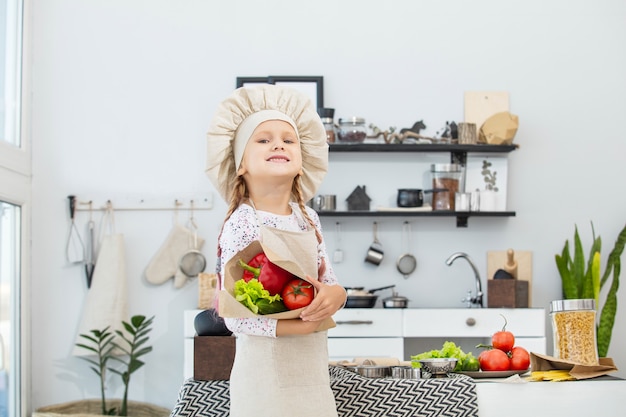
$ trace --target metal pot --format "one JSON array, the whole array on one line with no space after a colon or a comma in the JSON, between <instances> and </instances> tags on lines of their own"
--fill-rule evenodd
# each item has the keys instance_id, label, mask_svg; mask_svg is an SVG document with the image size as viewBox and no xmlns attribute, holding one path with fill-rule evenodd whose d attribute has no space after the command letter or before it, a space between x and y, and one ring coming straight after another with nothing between
<instances>
[{"instance_id":1,"label":"metal pot","mask_svg":"<svg viewBox=\"0 0 626 417\"><path fill-rule=\"evenodd\" d=\"M385 378L391 376L391 366L364 365L360 365L355 368L356 372L360 375L364 377L373 378Z\"/></svg>"},{"instance_id":2,"label":"metal pot","mask_svg":"<svg viewBox=\"0 0 626 417\"><path fill-rule=\"evenodd\" d=\"M398 207L407 208L422 207L424 203L424 194L428 193L448 191L447 189L430 189L426 190L418 189L398 189L397 197L396 202Z\"/></svg>"},{"instance_id":3,"label":"metal pot","mask_svg":"<svg viewBox=\"0 0 626 417\"><path fill-rule=\"evenodd\" d=\"M345 287L348 296L347 297L345 308L372 308L375 306L378 296L372 293L386 289L394 288L395 284L390 286L387 286L373 289L366 291L361 287Z\"/></svg>"},{"instance_id":4,"label":"metal pot","mask_svg":"<svg viewBox=\"0 0 626 417\"><path fill-rule=\"evenodd\" d=\"M398 296L396 292L394 291L392 296L384 299L383 302L383 307L386 308L407 308L409 300L405 297L401 296Z\"/></svg>"}]
</instances>

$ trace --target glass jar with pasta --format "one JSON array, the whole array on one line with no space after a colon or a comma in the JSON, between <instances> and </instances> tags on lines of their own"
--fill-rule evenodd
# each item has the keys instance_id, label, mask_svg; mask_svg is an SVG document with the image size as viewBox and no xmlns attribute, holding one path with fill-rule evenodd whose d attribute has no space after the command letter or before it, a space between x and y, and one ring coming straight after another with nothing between
<instances>
[{"instance_id":1,"label":"glass jar with pasta","mask_svg":"<svg viewBox=\"0 0 626 417\"><path fill-rule=\"evenodd\" d=\"M598 365L598 357L596 337L596 312L595 299L571 299L551 301L550 311L553 333L553 356L559 358L575 362L584 365Z\"/></svg>"}]
</instances>

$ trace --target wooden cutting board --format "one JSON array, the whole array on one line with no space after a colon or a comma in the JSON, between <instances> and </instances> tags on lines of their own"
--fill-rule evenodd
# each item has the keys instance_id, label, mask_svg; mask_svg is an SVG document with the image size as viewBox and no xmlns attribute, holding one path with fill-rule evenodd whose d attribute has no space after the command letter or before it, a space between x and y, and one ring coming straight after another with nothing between
<instances>
[{"instance_id":1,"label":"wooden cutting board","mask_svg":"<svg viewBox=\"0 0 626 417\"><path fill-rule=\"evenodd\" d=\"M469 91L464 93L464 122L469 123L475 123L477 128L477 134L485 120L496 113L509 111L509 92L485 91Z\"/></svg>"},{"instance_id":2,"label":"wooden cutting board","mask_svg":"<svg viewBox=\"0 0 626 417\"><path fill-rule=\"evenodd\" d=\"M532 306L532 251L522 251L514 250L514 259L517 263L517 279L524 280L529 282L529 306ZM502 269L506 270L505 266L507 262L507 250L502 251L487 251L487 279L491 280L498 269Z\"/></svg>"}]
</instances>

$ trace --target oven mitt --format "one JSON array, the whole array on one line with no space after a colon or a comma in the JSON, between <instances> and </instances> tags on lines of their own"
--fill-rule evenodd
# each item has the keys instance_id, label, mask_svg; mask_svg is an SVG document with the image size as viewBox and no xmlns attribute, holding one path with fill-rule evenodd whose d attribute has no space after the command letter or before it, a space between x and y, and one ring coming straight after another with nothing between
<instances>
[{"instance_id":1,"label":"oven mitt","mask_svg":"<svg viewBox=\"0 0 626 417\"><path fill-rule=\"evenodd\" d=\"M145 276L147 281L152 284L159 285L164 283L171 278L174 278L176 288L180 288L186 283L187 277L179 269L179 263L181 258L188 250L193 249L194 241L194 236L192 231L176 222L171 230L166 239L148 265L145 271ZM205 240L197 236L197 250L200 250Z\"/></svg>"}]
</instances>

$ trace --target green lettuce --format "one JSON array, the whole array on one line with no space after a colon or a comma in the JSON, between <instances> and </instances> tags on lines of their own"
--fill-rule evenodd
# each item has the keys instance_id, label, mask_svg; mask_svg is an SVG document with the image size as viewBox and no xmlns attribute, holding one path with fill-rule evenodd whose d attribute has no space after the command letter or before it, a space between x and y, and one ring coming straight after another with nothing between
<instances>
[{"instance_id":1,"label":"green lettuce","mask_svg":"<svg viewBox=\"0 0 626 417\"><path fill-rule=\"evenodd\" d=\"M477 362L471 352L466 353L453 342L445 341L441 350L434 350L428 351L415 355L411 356L414 365L419 365L418 360L436 358L457 358L458 360L454 371L458 371L465 370L463 371L478 370Z\"/></svg>"},{"instance_id":2,"label":"green lettuce","mask_svg":"<svg viewBox=\"0 0 626 417\"><path fill-rule=\"evenodd\" d=\"M238 301L244 305L254 313L258 315L259 311L258 302L264 299L269 301L269 303L282 300L279 294L272 296L257 279L252 279L247 282L242 279L235 282L234 294L237 301Z\"/></svg>"}]
</instances>

